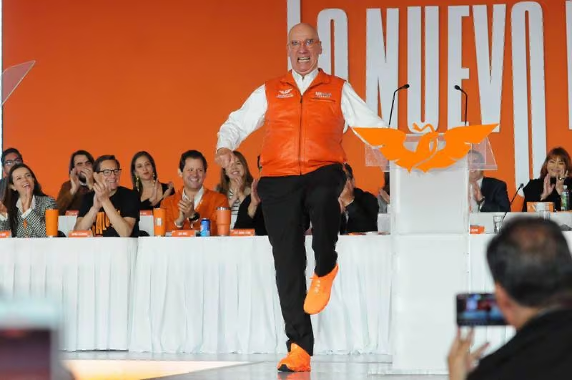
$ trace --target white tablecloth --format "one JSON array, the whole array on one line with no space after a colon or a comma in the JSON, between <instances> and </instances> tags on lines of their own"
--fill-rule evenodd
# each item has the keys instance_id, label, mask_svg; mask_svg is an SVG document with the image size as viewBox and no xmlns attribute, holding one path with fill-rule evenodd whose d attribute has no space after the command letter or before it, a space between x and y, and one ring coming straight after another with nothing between
<instances>
[{"instance_id":1,"label":"white tablecloth","mask_svg":"<svg viewBox=\"0 0 572 381\"><path fill-rule=\"evenodd\" d=\"M129 349L135 351L225 353L266 353L285 352L286 337L277 294L271 248L266 237L216 238L140 238L133 294L133 316ZM391 239L386 236L339 237L338 247L340 271L334 284L331 301L325 311L313 318L314 333L316 337L315 353L369 353L390 354L388 346L392 263L391 256ZM306 245L309 259L308 278L313 271L313 254L309 238Z\"/></svg>"},{"instance_id":2,"label":"white tablecloth","mask_svg":"<svg viewBox=\"0 0 572 381\"><path fill-rule=\"evenodd\" d=\"M130 278L135 261L137 246L137 239L96 238L76 239L52 238L37 239L0 239L0 295L7 298L28 297L48 297L61 307L64 330L65 332L60 348L66 350L125 350L128 346L128 328L130 304Z\"/></svg>"}]
</instances>

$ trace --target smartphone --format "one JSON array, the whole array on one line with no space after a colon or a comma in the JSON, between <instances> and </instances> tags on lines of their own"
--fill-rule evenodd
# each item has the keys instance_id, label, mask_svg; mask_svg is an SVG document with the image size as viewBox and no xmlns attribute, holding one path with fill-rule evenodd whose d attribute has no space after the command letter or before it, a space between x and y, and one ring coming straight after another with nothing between
<instances>
[{"instance_id":1,"label":"smartphone","mask_svg":"<svg viewBox=\"0 0 572 381\"><path fill-rule=\"evenodd\" d=\"M501 326L507 324L497 304L494 294L488 293L465 293L456 295L456 308L457 326Z\"/></svg>"},{"instance_id":2,"label":"smartphone","mask_svg":"<svg viewBox=\"0 0 572 381\"><path fill-rule=\"evenodd\" d=\"M550 177L550 183L551 185L555 185L557 181L557 178L555 177Z\"/></svg>"},{"instance_id":3,"label":"smartphone","mask_svg":"<svg viewBox=\"0 0 572 381\"><path fill-rule=\"evenodd\" d=\"M57 342L59 319L59 315L56 308L51 304L41 300L8 300L0 299L0 379L50 379L57 373L58 351Z\"/></svg>"}]
</instances>

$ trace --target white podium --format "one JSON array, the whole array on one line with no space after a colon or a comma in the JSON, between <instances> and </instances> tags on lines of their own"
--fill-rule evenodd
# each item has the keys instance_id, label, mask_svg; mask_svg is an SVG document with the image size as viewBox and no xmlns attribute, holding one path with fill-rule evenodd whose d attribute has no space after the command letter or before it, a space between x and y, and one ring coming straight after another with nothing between
<instances>
[{"instance_id":1,"label":"white podium","mask_svg":"<svg viewBox=\"0 0 572 381\"><path fill-rule=\"evenodd\" d=\"M483 160L467 160L467 155L446 168L424 172L414 169L409 171L379 157L379 151L375 152L377 164L390 171L391 217L391 234L393 246L393 279L390 341L392 353L392 373L414 374L429 373L447 373L446 359L450 344L456 332L455 294L469 291L469 169L493 169L496 165L487 140L473 148ZM414 151L420 135L409 135L405 144L407 149ZM446 143L440 134L437 144L440 150ZM371 165L372 152L367 165Z\"/></svg>"}]
</instances>

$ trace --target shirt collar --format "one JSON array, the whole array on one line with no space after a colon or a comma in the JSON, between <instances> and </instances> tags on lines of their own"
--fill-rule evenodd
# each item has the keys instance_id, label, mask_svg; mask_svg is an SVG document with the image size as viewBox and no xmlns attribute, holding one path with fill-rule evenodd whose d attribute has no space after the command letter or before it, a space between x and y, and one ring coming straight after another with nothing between
<instances>
[{"instance_id":1,"label":"shirt collar","mask_svg":"<svg viewBox=\"0 0 572 381\"><path fill-rule=\"evenodd\" d=\"M298 73L296 71L292 70L292 74L297 86L302 94L304 93L314 80L317 76L319 71L318 68L317 68L303 77Z\"/></svg>"},{"instance_id":2,"label":"shirt collar","mask_svg":"<svg viewBox=\"0 0 572 381\"><path fill-rule=\"evenodd\" d=\"M23 213L22 208L22 202L20 198L19 197L16 203L16 206L20 213ZM30 209L36 208L35 207L35 195L32 195L32 201L30 205Z\"/></svg>"},{"instance_id":3,"label":"shirt collar","mask_svg":"<svg viewBox=\"0 0 572 381\"><path fill-rule=\"evenodd\" d=\"M204 193L204 186L202 186L195 196L193 202L195 207L197 207L201 200ZM182 198L187 201L191 200L190 199L190 197L186 195L184 186L183 188L182 193Z\"/></svg>"}]
</instances>

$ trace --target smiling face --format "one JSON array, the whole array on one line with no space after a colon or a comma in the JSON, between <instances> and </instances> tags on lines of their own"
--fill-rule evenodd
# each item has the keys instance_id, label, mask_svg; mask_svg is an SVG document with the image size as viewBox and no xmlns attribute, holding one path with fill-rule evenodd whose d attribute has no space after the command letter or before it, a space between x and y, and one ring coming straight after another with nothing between
<instances>
[{"instance_id":1,"label":"smiling face","mask_svg":"<svg viewBox=\"0 0 572 381\"><path fill-rule=\"evenodd\" d=\"M100 163L99 173L101 180L105 182L112 193L119 187L120 179L120 173L121 173L115 160L105 160Z\"/></svg>"},{"instance_id":2,"label":"smiling face","mask_svg":"<svg viewBox=\"0 0 572 381\"><path fill-rule=\"evenodd\" d=\"M319 55L322 53L322 48L317 31L312 26L302 23L295 26L290 30L288 40L288 53L293 70L303 76L308 74L317 68Z\"/></svg>"},{"instance_id":3,"label":"smiling face","mask_svg":"<svg viewBox=\"0 0 572 381\"><path fill-rule=\"evenodd\" d=\"M142 180L152 180L154 172L153 167L150 160L146 155L141 155L135 162L135 167L134 174Z\"/></svg>"},{"instance_id":4,"label":"smiling face","mask_svg":"<svg viewBox=\"0 0 572 381\"><path fill-rule=\"evenodd\" d=\"M10 185L11 189L17 191L21 195L25 195L31 188L33 191L35 184L35 180L32 174L28 168L22 167L13 171L12 176L12 184Z\"/></svg>"},{"instance_id":5,"label":"smiling face","mask_svg":"<svg viewBox=\"0 0 572 381\"><path fill-rule=\"evenodd\" d=\"M239 158L235 156L235 161L231 163L231 165L226 169L225 170L226 175L230 178L239 178L244 179L245 175L246 172L243 164Z\"/></svg>"},{"instance_id":6,"label":"smiling face","mask_svg":"<svg viewBox=\"0 0 572 381\"><path fill-rule=\"evenodd\" d=\"M204 165L202 160L198 158L187 158L185 161L185 165L182 172L180 170L178 174L182 177L185 187L186 188L192 191L197 191L201 188L206 177L206 172L204 168Z\"/></svg>"},{"instance_id":7,"label":"smiling face","mask_svg":"<svg viewBox=\"0 0 572 381\"><path fill-rule=\"evenodd\" d=\"M549 158L546 164L546 166L547 172L550 177L555 177L555 178L564 176L565 173L567 169L566 168L566 164L564 160L559 156L554 156L550 158Z\"/></svg>"}]
</instances>

